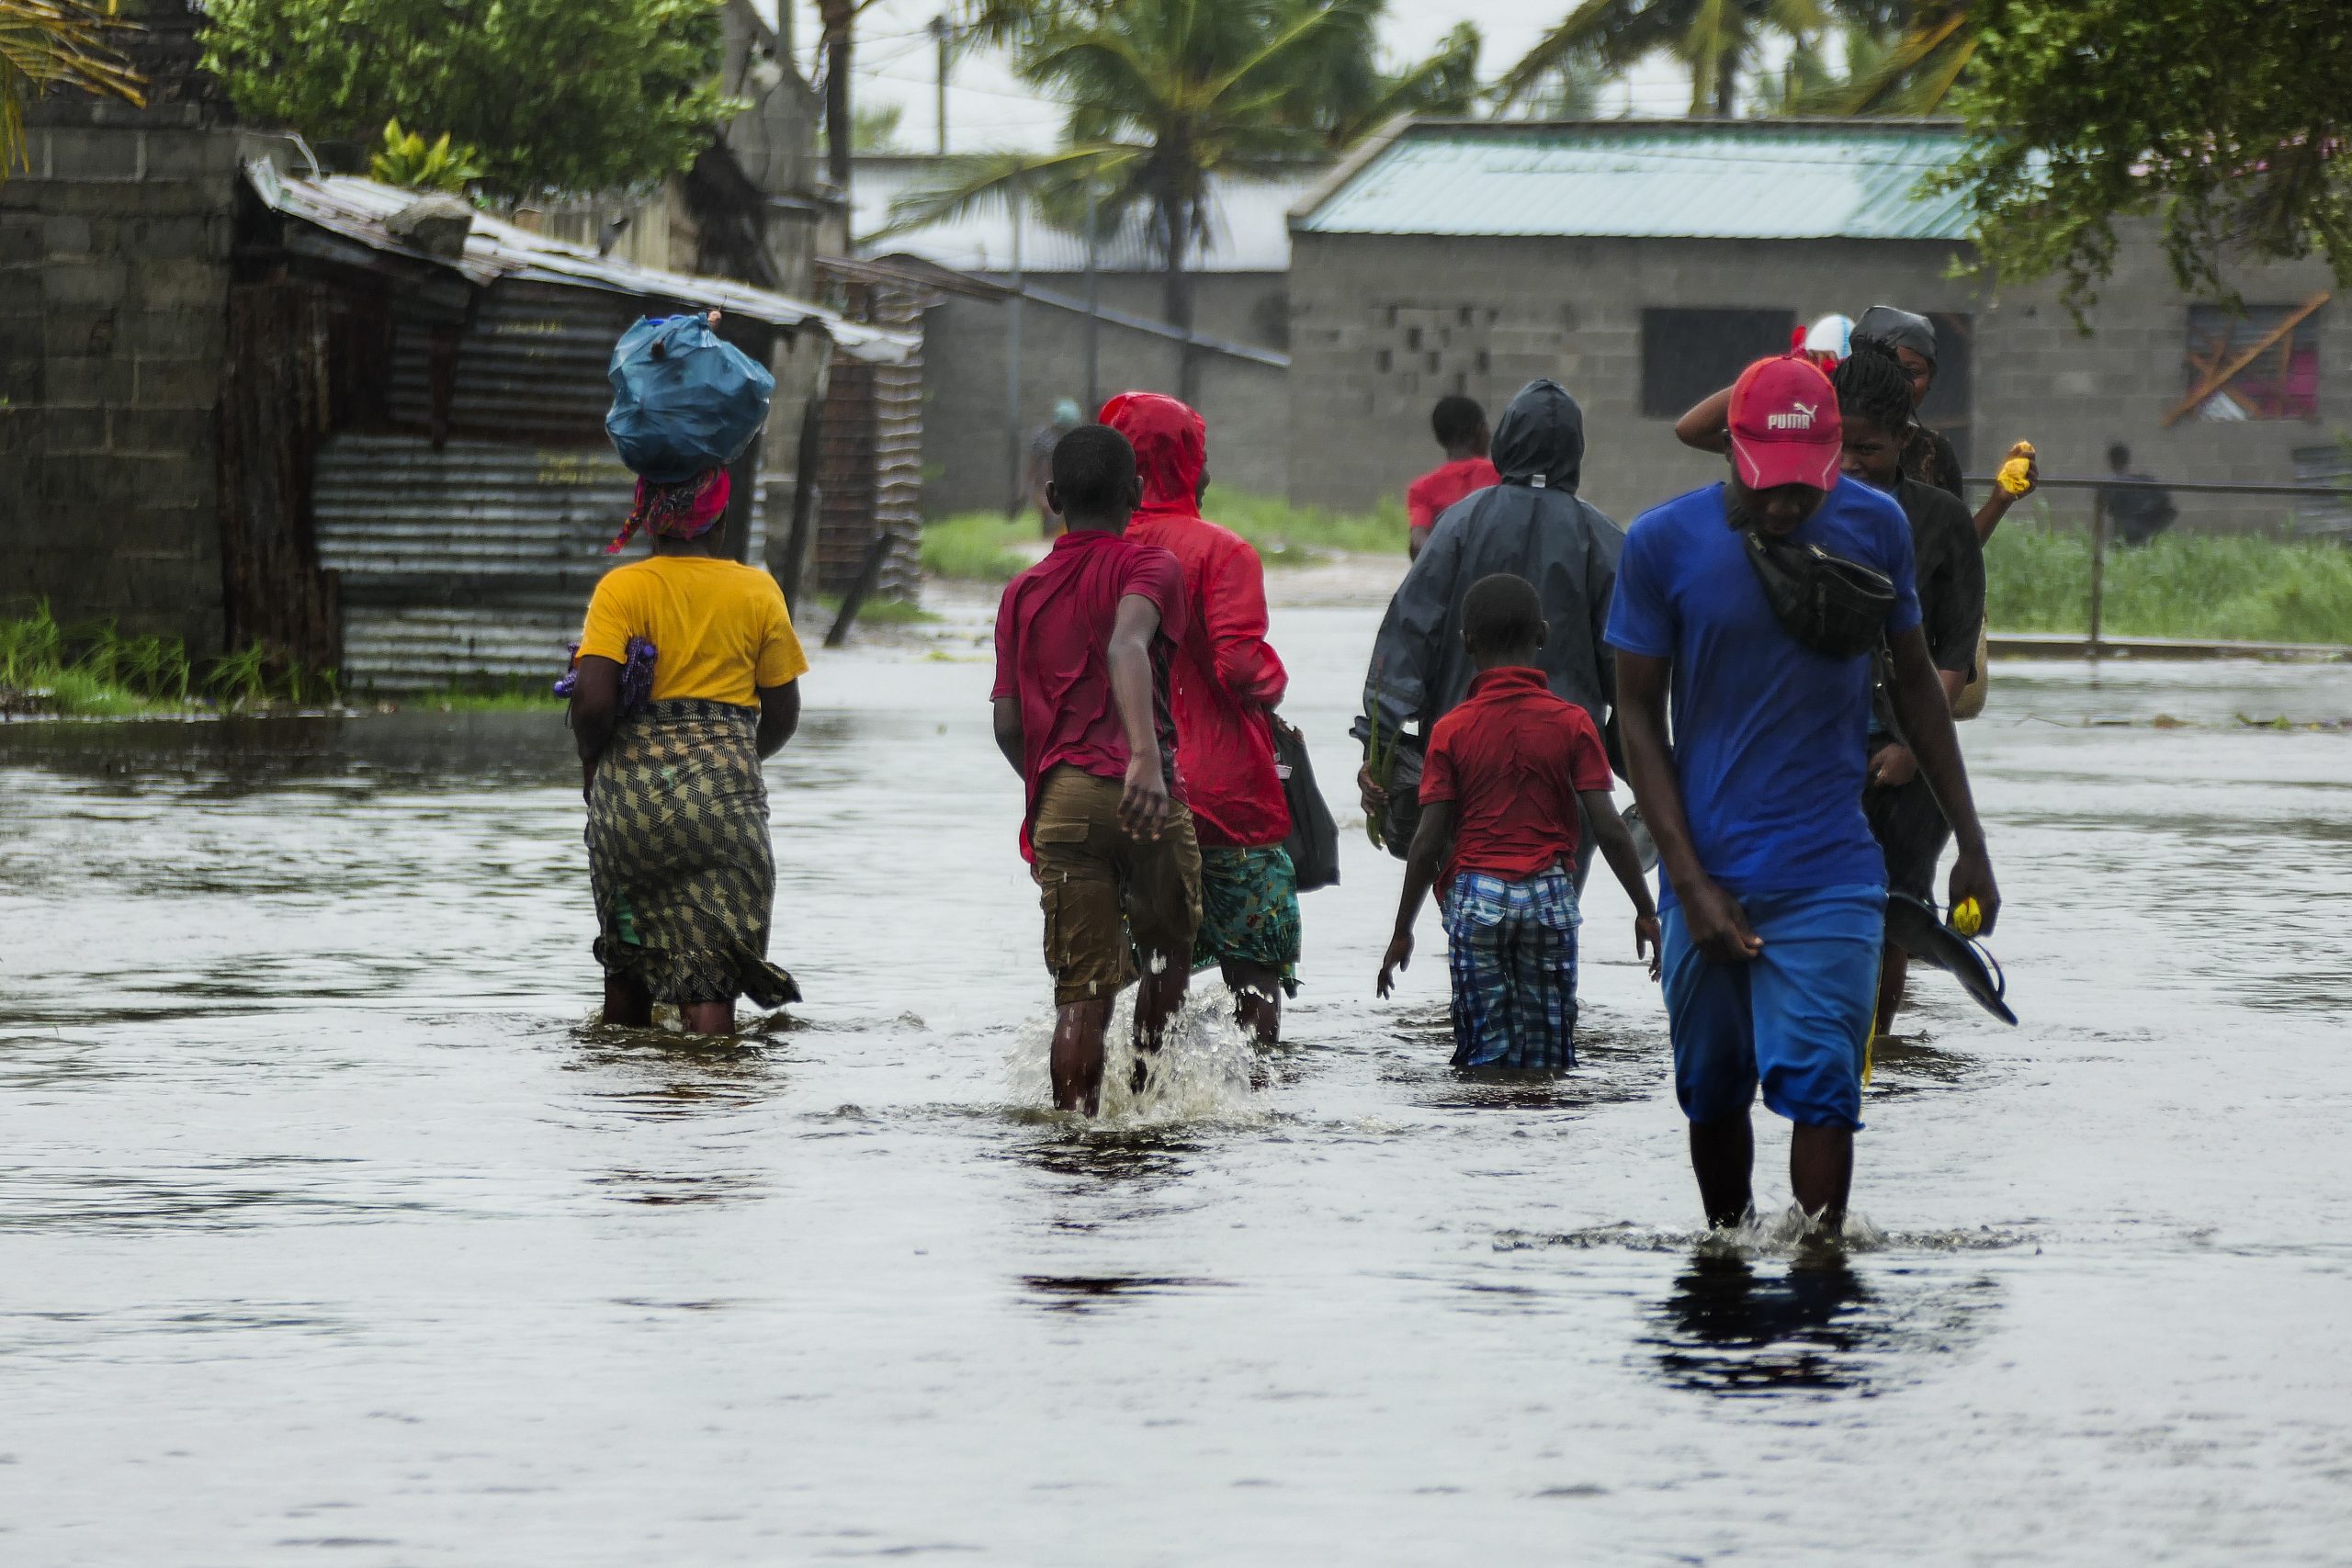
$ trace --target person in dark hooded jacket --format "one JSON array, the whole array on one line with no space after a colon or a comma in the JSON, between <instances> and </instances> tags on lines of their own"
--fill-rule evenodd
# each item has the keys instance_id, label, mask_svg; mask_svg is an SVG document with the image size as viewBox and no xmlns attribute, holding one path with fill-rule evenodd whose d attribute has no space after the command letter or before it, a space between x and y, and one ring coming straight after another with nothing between
<instances>
[{"instance_id":1,"label":"person in dark hooded jacket","mask_svg":"<svg viewBox=\"0 0 2352 1568\"><path fill-rule=\"evenodd\" d=\"M1462 604L1473 583L1494 573L1517 575L1535 586L1550 630L1540 661L1553 694L1582 707L1606 736L1614 689L1613 657L1603 638L1624 530L1577 494L1585 444L1580 408L1564 388L1549 378L1532 381L1511 400L1494 433L1490 454L1502 482L1467 496L1441 514L1422 551L1394 594L1374 644L1364 689L1364 717L1358 733L1376 739L1384 767L1376 778L1370 759L1358 778L1367 813L1409 838L1408 824L1388 810L1391 785L1407 801L1406 785L1418 776L1418 748L1410 739L1395 753L1398 772L1387 769L1391 745L1409 728L1426 739L1437 720L1462 702L1476 671L1462 638Z\"/></svg>"}]
</instances>

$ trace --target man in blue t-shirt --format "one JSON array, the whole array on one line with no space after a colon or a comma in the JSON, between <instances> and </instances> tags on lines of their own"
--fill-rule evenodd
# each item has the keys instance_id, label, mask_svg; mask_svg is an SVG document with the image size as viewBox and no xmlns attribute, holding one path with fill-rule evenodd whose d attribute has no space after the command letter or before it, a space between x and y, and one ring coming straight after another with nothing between
<instances>
[{"instance_id":1,"label":"man in blue t-shirt","mask_svg":"<svg viewBox=\"0 0 2352 1568\"><path fill-rule=\"evenodd\" d=\"M1895 588L1886 622L1895 715L1954 830L1960 852L1948 887L1953 903L1973 897L1990 931L1999 901L1949 709L1921 632L1909 525L1892 498L1839 475L1841 431L1835 391L1817 367L1793 356L1752 364L1731 394L1731 478L1650 510L1633 524L1621 559L1606 640L1617 651L1618 708L1630 783L1661 856L1664 973L1679 1099L1689 1121L1691 1160L1710 1224L1737 1225L1751 1210L1751 1103L1759 1083L1768 1107L1795 1122L1790 1172L1797 1203L1833 1235L1844 1221L1886 904L1884 863L1861 808L1872 683L1871 657L1835 658L1806 647L1780 620L1748 555L1744 530L1809 546L1881 572Z\"/></svg>"}]
</instances>

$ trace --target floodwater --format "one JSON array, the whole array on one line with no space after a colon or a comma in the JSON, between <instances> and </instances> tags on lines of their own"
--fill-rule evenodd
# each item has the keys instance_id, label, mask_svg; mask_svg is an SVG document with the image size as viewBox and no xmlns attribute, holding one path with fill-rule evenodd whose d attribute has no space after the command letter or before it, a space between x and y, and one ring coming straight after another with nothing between
<instances>
[{"instance_id":1,"label":"floodwater","mask_svg":"<svg viewBox=\"0 0 2352 1568\"><path fill-rule=\"evenodd\" d=\"M799 1029L717 1049L595 1030L580 802L560 717L509 716L0 728L0 1560L9 1564L733 1564L898 1557L1015 1563L2342 1563L2352 1522L2352 736L2241 725L2352 718L2352 671L2340 667L2002 665L1989 716L1965 729L2009 905L1996 942L2024 1027L2001 1029L1934 975L1868 1096L1856 1204L1879 1236L1837 1267L1699 1242L1657 997L1633 962L1628 910L1604 876L1588 901L1583 1067L1558 1083L1472 1082L1447 1070L1442 944L1432 915L1398 1001L1371 998L1399 871L1349 823L1345 885L1310 897L1305 984L1284 1049L1261 1059L1203 1013L1187 1030L1170 1093L1086 1128L1042 1111L1047 987L1013 838L1019 790L988 740L985 651L962 631L938 643L820 657L801 738L771 768L779 869L777 950L808 992ZM1275 617L1329 794L1348 794L1343 728L1376 613L1315 606ZM1785 1128L1762 1122L1759 1198L1785 1202Z\"/></svg>"}]
</instances>

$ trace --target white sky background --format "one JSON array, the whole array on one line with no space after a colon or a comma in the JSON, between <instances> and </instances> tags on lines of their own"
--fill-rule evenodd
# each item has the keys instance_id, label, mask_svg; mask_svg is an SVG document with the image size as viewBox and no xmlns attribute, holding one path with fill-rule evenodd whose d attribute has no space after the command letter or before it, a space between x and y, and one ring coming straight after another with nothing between
<instances>
[{"instance_id":1,"label":"white sky background","mask_svg":"<svg viewBox=\"0 0 2352 1568\"><path fill-rule=\"evenodd\" d=\"M894 101L905 108L897 141L910 151L930 151L935 146L934 46L927 24L944 9L940 0L881 0L860 18L854 62L853 102L863 107ZM950 73L948 99L949 151L958 152L1001 149L1044 150L1057 141L1064 114L1059 106L1035 97L1012 73L1002 54L968 50L958 51ZM1459 20L1474 23L1483 34L1480 75L1491 80L1514 62L1573 6L1577 0L1391 0L1382 36L1392 64L1424 57ZM1613 84L1600 96L1602 114L1669 115L1681 115L1689 107L1689 76L1669 59L1646 60L1625 83ZM771 0L794 6L794 51L804 76L815 77L819 27L812 0Z\"/></svg>"}]
</instances>

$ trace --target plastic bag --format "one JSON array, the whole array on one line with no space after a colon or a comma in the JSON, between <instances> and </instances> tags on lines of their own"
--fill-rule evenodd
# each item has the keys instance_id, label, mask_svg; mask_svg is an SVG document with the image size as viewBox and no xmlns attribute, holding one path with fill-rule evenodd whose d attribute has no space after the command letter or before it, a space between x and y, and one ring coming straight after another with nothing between
<instances>
[{"instance_id":1,"label":"plastic bag","mask_svg":"<svg viewBox=\"0 0 2352 1568\"><path fill-rule=\"evenodd\" d=\"M1293 827L1284 847L1293 863L1298 892L1304 893L1340 883L1338 827L1318 789L1303 734L1278 717L1272 717L1273 744Z\"/></svg>"},{"instance_id":2,"label":"plastic bag","mask_svg":"<svg viewBox=\"0 0 2352 1568\"><path fill-rule=\"evenodd\" d=\"M640 319L622 335L611 355L607 375L615 394L605 427L623 463L645 479L661 484L679 483L739 458L764 423L775 385L773 375L746 354L720 339L702 315Z\"/></svg>"}]
</instances>

